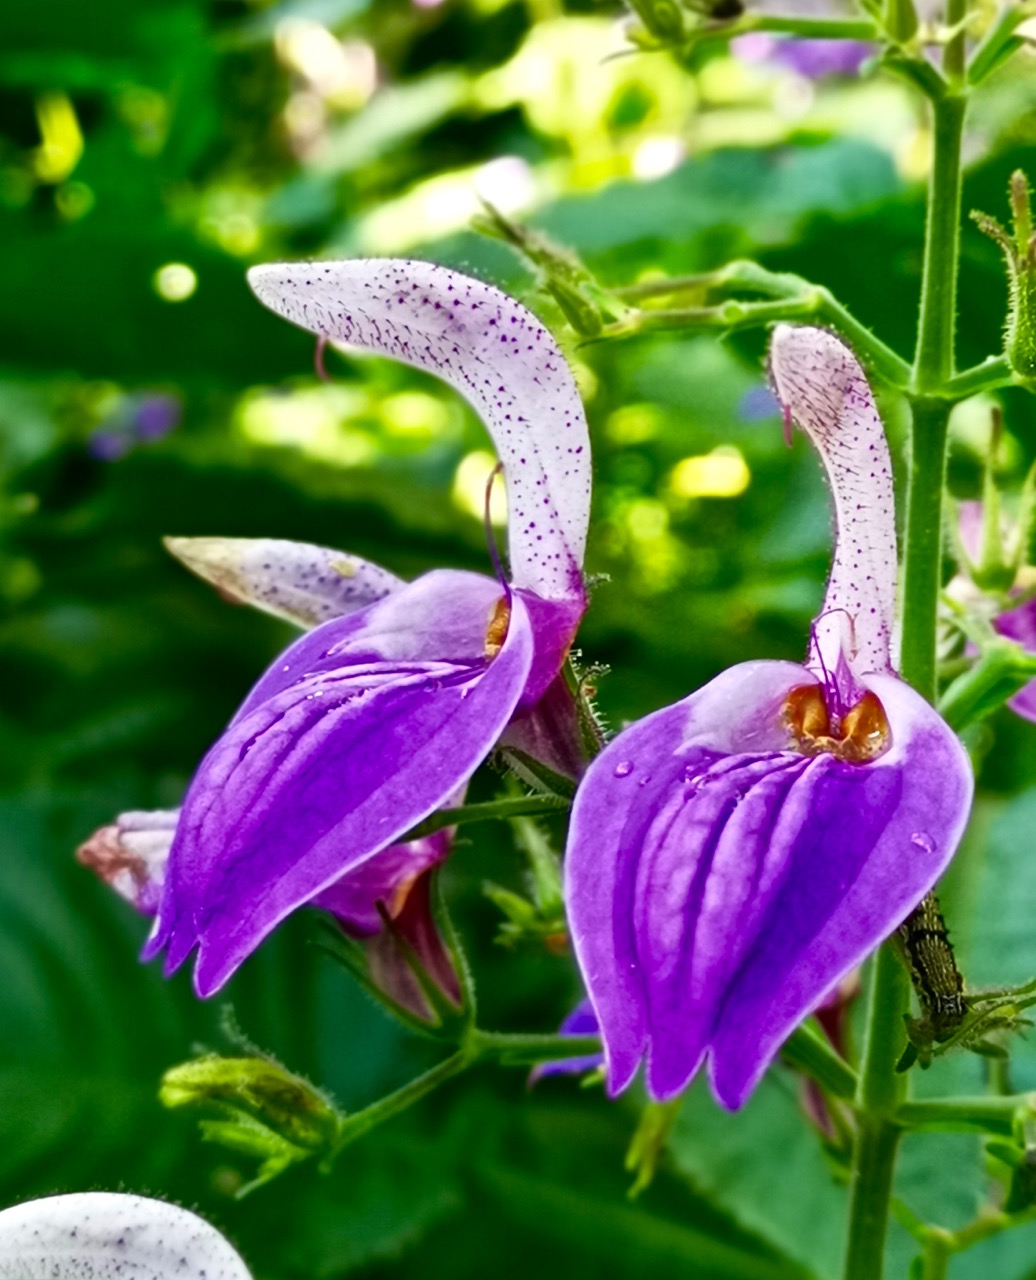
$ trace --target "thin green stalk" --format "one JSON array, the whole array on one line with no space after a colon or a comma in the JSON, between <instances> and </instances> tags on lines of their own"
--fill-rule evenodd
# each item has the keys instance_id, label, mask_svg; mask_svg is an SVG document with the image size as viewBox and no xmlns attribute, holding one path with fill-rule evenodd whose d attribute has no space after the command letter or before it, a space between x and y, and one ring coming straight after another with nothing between
<instances>
[{"instance_id":1,"label":"thin green stalk","mask_svg":"<svg viewBox=\"0 0 1036 1280\"><path fill-rule=\"evenodd\" d=\"M809 1076L834 1096L850 1102L855 1098L858 1083L856 1073L850 1065L837 1055L825 1038L807 1022L797 1029L785 1043L781 1051L782 1058Z\"/></svg>"},{"instance_id":2,"label":"thin green stalk","mask_svg":"<svg viewBox=\"0 0 1036 1280\"><path fill-rule=\"evenodd\" d=\"M1029 1104L1027 1095L958 1097L903 1102L895 1116L904 1127L934 1131L998 1133L1007 1136L1012 1135L1014 1119L1020 1108L1027 1108Z\"/></svg>"},{"instance_id":3,"label":"thin green stalk","mask_svg":"<svg viewBox=\"0 0 1036 1280\"><path fill-rule=\"evenodd\" d=\"M963 95L948 93L931 102L934 151L929 186L920 314L914 372L915 388L922 395L939 387L954 375L954 346L961 190L960 150L966 102Z\"/></svg>"},{"instance_id":4,"label":"thin green stalk","mask_svg":"<svg viewBox=\"0 0 1036 1280\"><path fill-rule=\"evenodd\" d=\"M479 1059L479 1054L466 1047L399 1089L346 1118L329 1159L333 1159L346 1146L362 1137L374 1128L407 1109L449 1080L465 1071Z\"/></svg>"},{"instance_id":5,"label":"thin green stalk","mask_svg":"<svg viewBox=\"0 0 1036 1280\"><path fill-rule=\"evenodd\" d=\"M918 692L934 703L937 691L936 630L938 600L942 585L941 556L943 529L942 507L946 464L946 450L950 403L938 400L926 400L915 403L910 444L909 475L903 567L901 674Z\"/></svg>"},{"instance_id":6,"label":"thin green stalk","mask_svg":"<svg viewBox=\"0 0 1036 1280\"><path fill-rule=\"evenodd\" d=\"M449 826L524 816L541 816L566 810L569 806L563 799L546 796L525 796L472 804L450 809L439 810L413 828L400 839L405 842L417 839Z\"/></svg>"}]
</instances>

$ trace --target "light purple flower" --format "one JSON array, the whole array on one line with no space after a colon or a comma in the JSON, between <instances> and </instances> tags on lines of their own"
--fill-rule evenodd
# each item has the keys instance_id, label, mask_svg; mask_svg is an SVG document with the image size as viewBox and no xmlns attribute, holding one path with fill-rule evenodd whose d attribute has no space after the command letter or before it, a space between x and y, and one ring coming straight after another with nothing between
<instances>
[{"instance_id":1,"label":"light purple flower","mask_svg":"<svg viewBox=\"0 0 1036 1280\"><path fill-rule=\"evenodd\" d=\"M999 523L999 549L995 559L998 571L1002 571L1008 586L1007 596L1029 596L1010 608L996 610L993 598L971 581L972 575L977 575L984 560L984 504L980 501L960 502L958 511L959 553L963 571L947 585L947 594L960 600L961 605L975 609L989 619L995 631L1018 644L1028 653L1036 653L1036 597L1031 594L1036 582L1036 574L1024 561L1027 541L1026 531L1005 517ZM1007 703L1008 707L1022 717L1036 722L1036 679L1022 687ZM1002 602L1004 597L1001 592L995 598Z\"/></svg>"},{"instance_id":2,"label":"light purple flower","mask_svg":"<svg viewBox=\"0 0 1036 1280\"><path fill-rule=\"evenodd\" d=\"M644 1060L649 1094L661 1101L679 1094L707 1057L714 1094L729 1109L743 1104L787 1036L837 982L892 933L938 878L952 856L966 821L973 786L967 755L937 713L896 675L892 665L896 554L891 468L884 432L862 370L848 347L824 330L779 326L774 333L770 366L777 398L819 451L833 492L837 530L833 566L805 665L761 660L735 666L680 703L654 713L622 732L591 765L575 799L566 864L566 896L575 951L602 1031L610 1093L625 1089Z\"/></svg>"},{"instance_id":3,"label":"light purple flower","mask_svg":"<svg viewBox=\"0 0 1036 1280\"><path fill-rule=\"evenodd\" d=\"M315 564L272 556L251 563L251 577L267 575L266 601L277 610L288 596L310 600L318 626L286 650L266 672L194 775L175 832L148 957L165 948L168 973L198 948L194 985L201 996L213 994L286 914L323 894L397 843L405 831L454 798L515 717L530 715L560 672L586 603L581 570L589 506L590 458L585 418L572 375L551 336L529 311L489 285L423 262L369 261L258 266L248 277L261 302L322 339L385 354L436 374L457 388L480 411L503 463L509 502L510 583L468 572L438 569L406 585L367 563L329 551ZM247 573L230 553L220 583L233 594ZM427 869L426 848L402 874Z\"/></svg>"},{"instance_id":4,"label":"light purple flower","mask_svg":"<svg viewBox=\"0 0 1036 1280\"><path fill-rule=\"evenodd\" d=\"M764 32L753 32L737 38L730 46L737 56L748 62L776 62L806 79L820 79L832 76L855 77L868 59L875 56L877 49L873 43L862 41L820 38L779 38Z\"/></svg>"}]
</instances>

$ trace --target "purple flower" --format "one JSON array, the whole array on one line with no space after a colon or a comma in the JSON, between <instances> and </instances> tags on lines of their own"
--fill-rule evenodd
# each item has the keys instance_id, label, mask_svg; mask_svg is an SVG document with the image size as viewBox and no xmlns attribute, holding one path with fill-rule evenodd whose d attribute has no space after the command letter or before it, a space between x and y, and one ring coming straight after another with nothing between
<instances>
[{"instance_id":1,"label":"purple flower","mask_svg":"<svg viewBox=\"0 0 1036 1280\"><path fill-rule=\"evenodd\" d=\"M329 900L354 929L373 923L371 897L358 913L355 893L341 878L362 872L371 879L365 891L384 901L446 854L442 839L400 852L400 836L456 796L514 719L531 715L560 672L586 603L581 570L589 505L590 459L585 419L572 375L552 338L531 313L491 286L424 262L368 261L260 266L250 273L252 288L268 307L326 340L385 354L437 374L460 391L480 411L503 462L510 506L510 583L467 572L437 569L406 585L377 567L339 553L287 544L256 558L255 545L174 540L172 549L225 589L316 627L275 660L196 771L176 826L154 929L144 956L166 950L166 972L174 971L197 948L195 987L202 997L214 993L285 915L313 900Z\"/></svg>"},{"instance_id":2,"label":"purple flower","mask_svg":"<svg viewBox=\"0 0 1036 1280\"><path fill-rule=\"evenodd\" d=\"M604 1064L604 1056L600 1052L583 1056L564 1059L540 1064L531 1072L530 1083L534 1083L545 1076L554 1075L582 1074L602 1068ZM566 1017L559 1028L559 1034L563 1036L578 1037L599 1035L599 1024L591 1002L584 997Z\"/></svg>"},{"instance_id":3,"label":"purple flower","mask_svg":"<svg viewBox=\"0 0 1036 1280\"><path fill-rule=\"evenodd\" d=\"M899 679L892 667L896 556L891 466L883 429L861 368L849 348L827 331L781 325L774 331L770 368L778 399L820 452L833 493L837 529L833 566L805 665L762 660L735 666L680 703L656 712L622 732L590 766L575 800L566 864L566 893L574 948L602 1031L610 1093L627 1088L644 1059L648 1092L660 1102L679 1094L708 1056L713 1091L732 1110L744 1102L788 1035L840 980L900 924L946 868L964 828L972 793L971 769L959 741L925 700Z\"/></svg>"},{"instance_id":4,"label":"purple flower","mask_svg":"<svg viewBox=\"0 0 1036 1280\"><path fill-rule=\"evenodd\" d=\"M806 79L821 79L831 76L856 77L865 62L876 55L876 46L871 42L821 38L778 38L764 32L753 32L740 37L733 42L732 49L743 60L753 62L768 61L778 63Z\"/></svg>"},{"instance_id":5,"label":"purple flower","mask_svg":"<svg viewBox=\"0 0 1036 1280\"><path fill-rule=\"evenodd\" d=\"M1031 594L1036 583L1036 573L1023 563L1029 539L1027 527L1005 517L993 522L998 527L992 531L985 531L984 502L966 501L959 504L957 525L959 536L958 554L962 570L947 586L947 595L988 619L995 631L1020 645L1027 652L1036 654L1036 598ZM1007 703L1008 707L1023 718L1036 721L1036 679L1022 687ZM1005 599L1004 591L987 594L974 579L979 578L988 587L983 571L989 572L991 566L999 587L1006 587L1006 598L1028 596L1008 609L997 608ZM990 536L997 545L987 550L984 544Z\"/></svg>"}]
</instances>

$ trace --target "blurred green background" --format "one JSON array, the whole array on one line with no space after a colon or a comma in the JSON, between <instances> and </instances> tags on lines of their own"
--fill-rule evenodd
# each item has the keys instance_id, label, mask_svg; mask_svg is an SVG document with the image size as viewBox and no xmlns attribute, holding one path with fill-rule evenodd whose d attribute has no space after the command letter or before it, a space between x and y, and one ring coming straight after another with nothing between
<instances>
[{"instance_id":1,"label":"blurred green background","mask_svg":"<svg viewBox=\"0 0 1036 1280\"><path fill-rule=\"evenodd\" d=\"M445 387L386 361L329 359L331 384L314 379L311 343L255 304L243 280L247 264L279 257L413 254L473 272L517 294L551 323L574 363L592 427L596 483L588 572L601 577L580 641L585 660L609 664L599 699L612 727L682 696L736 659L801 655L826 572L831 523L816 462L801 439L789 450L764 392L763 334L726 341L693 332L582 346L512 251L469 230L482 196L576 250L608 284L711 268L742 255L822 281L906 355L913 341L928 135L910 91L883 75L816 83L712 45L683 68L663 54L630 54L616 6L585 0L294 0L276 5L236 0L7 0L0 16L0 1204L51 1191L123 1187L196 1204L234 1238L261 1280L331 1280L343 1276L638 1276L659 1265L676 1275L772 1278L831 1274L837 1265L843 1198L816 1138L800 1121L795 1079L778 1069L742 1116L720 1114L696 1085L653 1186L633 1202L621 1161L641 1104L560 1078L528 1090L521 1072L467 1077L346 1152L330 1178L303 1166L238 1203L250 1164L200 1142L192 1118L163 1112L154 1098L160 1072L202 1047L226 1048L220 1009L229 1002L245 1035L355 1108L434 1062L430 1047L397 1029L313 945L305 912L272 939L212 1005L197 1003L185 972L168 982L136 960L147 926L71 859L75 844L121 809L175 806L197 760L290 632L271 619L230 606L164 555L165 533L287 537L346 548L411 577L434 565L486 567L479 512L490 447L476 419ZM1030 863L1036 728L1003 715L981 734L984 788L976 828L944 894L966 973L979 983L1036 973L1036 871ZM521 889L523 860L504 827L464 836L445 881L474 960L485 1026L550 1031L580 993L570 957L495 942L500 916L481 891L485 878ZM1002 215L1008 173L1021 163L1036 171L1036 75L1022 57L982 94L970 119L965 205ZM951 1224L969 1217L984 1189L976 1139L929 1137L910 1144L899 1191L915 1210ZM995 248L969 227L963 238L961 363L997 349L1005 291ZM1021 1231L956 1263L955 1275L1032 1276L1033 1235ZM951 480L960 495L975 494L988 404L959 413ZM1016 483L1036 450L1033 400L1007 393L1007 481ZM963 1061L933 1070L925 1088L978 1087L979 1068ZM1036 1086L1036 1055L1021 1048L1015 1086ZM911 1247L899 1228L891 1244L901 1274ZM902 435L902 406L885 404L894 444ZM498 785L487 770L474 794Z\"/></svg>"}]
</instances>

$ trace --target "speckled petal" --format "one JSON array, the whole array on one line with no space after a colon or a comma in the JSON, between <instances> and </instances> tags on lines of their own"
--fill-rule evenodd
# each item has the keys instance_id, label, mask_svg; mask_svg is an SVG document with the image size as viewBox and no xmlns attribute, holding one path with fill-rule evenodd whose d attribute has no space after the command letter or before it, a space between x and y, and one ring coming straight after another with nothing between
<instances>
[{"instance_id":1,"label":"speckled petal","mask_svg":"<svg viewBox=\"0 0 1036 1280\"><path fill-rule=\"evenodd\" d=\"M284 318L323 338L385 354L439 376L467 398L482 417L504 465L509 504L509 542L513 585L528 588L547 598L583 598L581 573L590 501L590 449L584 413L572 374L551 335L531 312L492 286L442 267L414 260L371 260L262 265L249 271L249 281L260 301Z\"/></svg>"},{"instance_id":2,"label":"speckled petal","mask_svg":"<svg viewBox=\"0 0 1036 1280\"><path fill-rule=\"evenodd\" d=\"M190 570L231 597L307 629L335 618L346 616L373 603L403 585L402 580L371 562L333 549L285 540L211 537L169 537L163 540L168 550Z\"/></svg>"},{"instance_id":3,"label":"speckled petal","mask_svg":"<svg viewBox=\"0 0 1036 1280\"><path fill-rule=\"evenodd\" d=\"M358 614L327 623L299 640L274 662L200 766L185 799L155 931L145 955L167 947L167 971L177 967L197 944L196 988L201 996L214 992L281 919L400 836L455 793L495 744L521 696L532 662L532 632L524 605L513 595L507 638L494 658L485 656L486 628L502 590L491 578L440 570L427 575Z\"/></svg>"},{"instance_id":4,"label":"speckled petal","mask_svg":"<svg viewBox=\"0 0 1036 1280\"><path fill-rule=\"evenodd\" d=\"M119 1280L122 1276L148 1280L252 1280L244 1262L223 1236L200 1217L174 1205L133 1195L98 1192L54 1196L30 1201L0 1212L0 1280Z\"/></svg>"},{"instance_id":5,"label":"speckled petal","mask_svg":"<svg viewBox=\"0 0 1036 1280\"><path fill-rule=\"evenodd\" d=\"M855 675L891 669L896 588L897 556L891 462L884 429L863 370L849 347L833 334L817 328L781 324L775 328L769 351L773 388L786 413L805 431L821 457L833 495L836 531L835 550L822 611L815 623L809 665L819 673L822 664L832 673L847 653Z\"/></svg>"}]
</instances>

